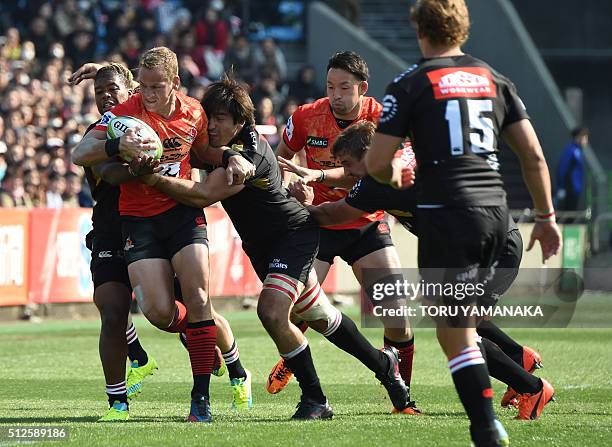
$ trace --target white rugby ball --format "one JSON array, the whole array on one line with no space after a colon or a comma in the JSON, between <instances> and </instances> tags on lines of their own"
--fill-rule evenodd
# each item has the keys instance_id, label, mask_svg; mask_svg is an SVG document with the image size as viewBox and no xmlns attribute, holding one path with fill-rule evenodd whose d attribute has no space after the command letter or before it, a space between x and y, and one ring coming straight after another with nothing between
<instances>
[{"instance_id":1,"label":"white rugby ball","mask_svg":"<svg viewBox=\"0 0 612 447\"><path fill-rule=\"evenodd\" d=\"M156 146L157 146L155 150L144 151L144 153L158 160L163 156L163 145L157 133L146 123L136 118L129 116L116 116L111 119L107 126L107 138L118 138L125 134L129 128L139 127L138 136L143 137L148 137L155 141Z\"/></svg>"}]
</instances>

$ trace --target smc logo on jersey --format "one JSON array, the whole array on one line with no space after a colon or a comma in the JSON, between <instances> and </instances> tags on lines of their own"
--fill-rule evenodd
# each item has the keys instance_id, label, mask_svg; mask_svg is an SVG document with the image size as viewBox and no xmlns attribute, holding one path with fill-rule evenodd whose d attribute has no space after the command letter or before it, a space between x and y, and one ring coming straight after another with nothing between
<instances>
[{"instance_id":1,"label":"smc logo on jersey","mask_svg":"<svg viewBox=\"0 0 612 447\"><path fill-rule=\"evenodd\" d=\"M308 136L306 141L306 145L309 146L319 148L327 148L328 146L328 141L330 141L326 138L314 136Z\"/></svg>"},{"instance_id":2,"label":"smc logo on jersey","mask_svg":"<svg viewBox=\"0 0 612 447\"><path fill-rule=\"evenodd\" d=\"M489 69L480 67L454 67L452 68L446 68L430 71L427 75L432 85L435 99L475 97L481 97L496 98L496 89L492 80L492 75Z\"/></svg>"}]
</instances>

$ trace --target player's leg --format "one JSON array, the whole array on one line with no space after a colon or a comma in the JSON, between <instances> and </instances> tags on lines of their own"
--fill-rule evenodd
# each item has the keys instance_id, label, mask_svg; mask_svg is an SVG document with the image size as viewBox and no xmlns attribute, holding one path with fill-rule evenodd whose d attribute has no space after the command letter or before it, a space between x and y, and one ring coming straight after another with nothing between
<instances>
[{"instance_id":1,"label":"player's leg","mask_svg":"<svg viewBox=\"0 0 612 447\"><path fill-rule=\"evenodd\" d=\"M144 379L158 369L158 365L154 357L148 354L141 345L136 329L132 321L131 314L132 313L128 312L128 320L127 324L126 337L128 345L128 356L130 363L126 380L127 392L128 398L133 398L142 392ZM131 301L131 291L130 293L130 303Z\"/></svg>"},{"instance_id":2,"label":"player's leg","mask_svg":"<svg viewBox=\"0 0 612 447\"><path fill-rule=\"evenodd\" d=\"M368 291L372 283L389 283L393 284L404 279L401 270L401 265L397 251L391 240L388 227L385 222L370 224L371 228L362 233L359 242L359 248L354 249L358 257L360 253L367 253L355 259L350 259L355 276L361 284L363 290ZM414 352L414 335L407 319L393 318L380 318L384 326L384 345L393 347L397 349L400 362L400 373L406 385L410 388L412 375Z\"/></svg>"},{"instance_id":3,"label":"player's leg","mask_svg":"<svg viewBox=\"0 0 612 447\"><path fill-rule=\"evenodd\" d=\"M128 418L128 407L125 367L127 355L127 347L125 331L131 295L129 289L123 284L119 282L105 282L94 289L94 301L100 313L101 321L101 327L99 341L99 352L104 374L109 405L109 412L100 421L115 420L124 420Z\"/></svg>"},{"instance_id":4,"label":"player's leg","mask_svg":"<svg viewBox=\"0 0 612 447\"><path fill-rule=\"evenodd\" d=\"M491 265L495 258L495 238L505 237L505 228L501 231L496 231L497 220L484 211L477 214L477 209L441 209L419 209L419 236L418 259L421 275L427 286L441 284L443 289L449 284L454 285L466 270L471 274L474 267ZM471 438L476 446L500 445L507 437L496 417L492 403L493 392L486 363L477 344L474 318L441 317L436 319L437 337L440 345L448 360L448 365L455 387L469 419ZM425 295L429 302L449 310L470 303L470 299L457 300L454 296L450 297L439 296L434 293ZM494 239L490 244L487 259L483 259L483 247L480 242L490 238ZM461 228L461 234L457 234L456 228ZM497 253L501 255L501 247ZM471 278L472 274L464 276Z\"/></svg>"},{"instance_id":5,"label":"player's leg","mask_svg":"<svg viewBox=\"0 0 612 447\"><path fill-rule=\"evenodd\" d=\"M327 419L332 417L333 413L321 388L307 340L299 329L289 321L293 300L297 299L298 292L304 287L296 281L274 278L269 275L264 281L263 288L259 298L257 310L258 316L264 327L275 343L280 354L297 379L302 392L302 396L297 411L293 416L294 419ZM284 287L278 283L285 283ZM293 286L289 285L290 281Z\"/></svg>"},{"instance_id":6,"label":"player's leg","mask_svg":"<svg viewBox=\"0 0 612 447\"><path fill-rule=\"evenodd\" d=\"M243 367L240 358L239 350L229 322L213 308L213 316L217 329L217 345L222 355L222 361L220 365L223 369L214 374L219 376L224 374L226 368L227 369L232 390L232 408L236 410L249 410L252 406L251 379L251 373Z\"/></svg>"},{"instance_id":7,"label":"player's leg","mask_svg":"<svg viewBox=\"0 0 612 447\"><path fill-rule=\"evenodd\" d=\"M99 344L100 356L105 376L106 386L110 409L100 421L126 420L129 416L127 398L131 398L135 393L130 390L131 384L129 374L126 383L125 368L126 353L129 357L141 360L144 364L148 362L147 354L137 341L137 333L130 320L131 288L126 266L121 247L121 239L116 240L108 237L94 236L91 241L92 255L91 269L94 286L94 301L100 313L101 319L101 328ZM142 386L142 379L136 388L140 390ZM126 332L126 325L130 328ZM126 344L126 340L132 343Z\"/></svg>"},{"instance_id":8,"label":"player's leg","mask_svg":"<svg viewBox=\"0 0 612 447\"><path fill-rule=\"evenodd\" d=\"M342 313L331 304L318 282L315 274L311 270L304 291L298 298L293 309L294 314L305 321L315 330L323 335L333 344L356 358L375 374L376 378L386 387L395 410L402 411L407 408L409 399L408 390L398 371L399 360L395 349L389 347L379 350L373 347L357 328L355 324L349 317Z\"/></svg>"},{"instance_id":9,"label":"player's leg","mask_svg":"<svg viewBox=\"0 0 612 447\"><path fill-rule=\"evenodd\" d=\"M505 407L512 405L519 407L519 417L531 419L531 397L542 393L545 401L548 402L548 394L554 393L552 386L545 380L531 374L537 367L541 366L541 357L529 347L522 347L506 334L491 321L481 321L477 327L478 334L483 337L480 346L485 352L490 375L508 385L508 389L502 398L501 405ZM485 295L479 299L479 305L494 306L502 295L508 290L517 277L523 250L522 238L518 229L514 229L508 232L505 245L497 264L493 278L487 285L487 289ZM495 341L499 341L515 358L511 358ZM541 410L536 409L536 417L540 414Z\"/></svg>"},{"instance_id":10,"label":"player's leg","mask_svg":"<svg viewBox=\"0 0 612 447\"><path fill-rule=\"evenodd\" d=\"M196 422L208 422L212 421L209 394L210 377L215 364L216 352L217 329L212 314L212 307L209 296L209 259L208 240L204 212L200 209L178 205L159 223L161 231L166 231L165 247L171 259L173 269L180 283L183 301L187 311L186 337L194 383L191 394L192 398L189 420Z\"/></svg>"}]
</instances>

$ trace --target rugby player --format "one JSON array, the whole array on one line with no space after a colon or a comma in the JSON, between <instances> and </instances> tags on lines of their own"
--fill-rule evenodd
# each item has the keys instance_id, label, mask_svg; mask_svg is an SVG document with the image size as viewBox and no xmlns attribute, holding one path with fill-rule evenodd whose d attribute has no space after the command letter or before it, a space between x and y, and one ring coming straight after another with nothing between
<instances>
[{"instance_id":1,"label":"rugby player","mask_svg":"<svg viewBox=\"0 0 612 447\"><path fill-rule=\"evenodd\" d=\"M497 157L498 139L502 136L519 156L524 176L538 215L528 248L539 239L544 260L557 253L561 245L561 236L555 221L550 189L549 173L539 142L513 84L484 62L462 52L461 45L468 39L469 15L464 0L418 0L412 8L411 17L416 26L419 46L424 58L399 76L388 86L383 102L383 109L371 149L366 154L367 172L379 181L401 187L401 168L391 163L398 145L410 135L419 170L421 187L418 194L418 264L425 282L454 284L476 281L481 283L493 272L506 244L508 220L508 210ZM436 318L438 340L449 361L448 365L457 391L469 418L471 438L476 446L508 445L508 436L495 414L492 404L493 394L486 363L477 345L474 319ZM524 398L521 417L537 418L554 393L552 386L543 380L543 390ZM429 297L434 304L457 305L455 298Z\"/></svg>"},{"instance_id":2,"label":"rugby player","mask_svg":"<svg viewBox=\"0 0 612 447\"><path fill-rule=\"evenodd\" d=\"M250 387L250 372L242 367L238 348L232 331L228 321L213 309L212 311L217 329L217 339L216 358L212 374L218 376L223 376L227 370L232 391L232 408L238 410L248 409L252 407L252 395ZM137 168L142 170L143 166L134 164L130 167L127 163L112 159L96 165L96 169L100 174L101 178L107 186L115 185L117 197L119 192L117 185L134 180ZM176 299L176 318L180 323L162 330L179 333L179 339L187 350L187 343L185 331L186 319L186 310L182 302L182 294L179 282L175 276L174 281L174 292ZM87 79L97 79L97 74L104 66L103 64L91 63L86 63L71 75L68 82L75 85ZM130 394L130 389L140 390L139 382L131 383L138 375L130 374L128 378L128 398ZM231 168L235 169L238 177L240 169L237 165ZM192 171L192 179L194 176L199 171ZM154 169L153 164L147 169ZM127 72L132 80L131 72ZM137 174L149 172L145 170ZM232 157L230 164L234 161ZM125 274L127 278L127 268Z\"/></svg>"},{"instance_id":3,"label":"rugby player","mask_svg":"<svg viewBox=\"0 0 612 447\"><path fill-rule=\"evenodd\" d=\"M327 96L309 104L300 106L289 119L281 141L276 151L281 166L296 155L305 154L308 168L317 170L318 176L313 183L315 194L315 204L340 200L346 196L347 192L354 184L354 179L334 178L332 168L340 167L331 155L331 148L337 136L350 125L362 121L377 122L382 107L374 98L365 96L368 90L369 69L365 61L357 53L346 51L331 56L327 68ZM385 213L379 211L372 213L364 213L353 221L343 225L321 228L319 253L315 262L315 268L319 282L323 283L335 258L339 256L351 266L358 281L364 283L363 269L378 273L392 282L397 279L393 272L400 268L399 257L392 242L389 226L382 220ZM414 339L410 327L384 327L384 345L397 348L400 359L400 372L407 386L410 387L414 350ZM279 392L289 380L291 372L281 360L273 369L269 376L267 388L270 393ZM286 185L292 174L287 171L284 179Z\"/></svg>"},{"instance_id":4,"label":"rugby player","mask_svg":"<svg viewBox=\"0 0 612 447\"><path fill-rule=\"evenodd\" d=\"M243 242L243 247L263 285L258 302L258 315L264 327L274 341L281 356L294 373L303 392L294 419L330 419L333 413L321 388L312 359L308 343L302 332L290 320L290 314L295 313L337 346L355 356L371 370L386 388L395 407L401 410L407 405L408 391L398 371L398 361L395 349L389 346L381 351L374 348L358 331L354 323L331 305L320 287L312 267L318 246L318 226L304 207L291 197L282 184L280 169L269 145L254 129L254 107L246 91L236 81L226 78L209 86L202 101L209 119L208 132L212 146L229 146L228 153L241 153L256 165L256 173L244 185L236 186L227 185L223 168L212 168L204 183L158 175L143 176L142 180L177 200L192 206L204 207L220 201L228 214ZM245 149L245 141L257 142L254 150Z\"/></svg>"},{"instance_id":5,"label":"rugby player","mask_svg":"<svg viewBox=\"0 0 612 447\"><path fill-rule=\"evenodd\" d=\"M345 199L313 206L314 194L313 190L303 182L296 182L291 190L293 196L305 204L310 212L321 225L334 225L349 222L365 212L373 212L380 209L392 215L409 231L418 237L417 228L417 186L404 189L395 189L390 186L379 183L367 174L364 157L371 144L377 126L364 120L348 128L337 138L332 149L332 154L343 166L344 175L358 180ZM478 324L477 331L482 338L478 345L484 353L491 376L507 384L510 388L503 397L501 404L504 408L514 404L521 409L521 403L528 406L530 401L521 399L521 395L530 395L543 390L543 381L530 373L541 366L541 356L528 346L520 346L492 322L484 320ZM513 219L509 215L507 243L497 265L496 274L487 289L488 297L486 304L491 306L495 305L500 296L508 290L517 275L522 256L523 246L521 235ZM404 144L403 148L396 153L394 159L402 163L403 169L411 171L415 170L414 155L409 144ZM315 174L306 168L294 166L290 168L304 177ZM516 346L520 347L520 356L516 356Z\"/></svg>"},{"instance_id":6,"label":"rugby player","mask_svg":"<svg viewBox=\"0 0 612 447\"><path fill-rule=\"evenodd\" d=\"M92 251L91 270L94 287L94 301L100 313L101 319L101 328L99 342L99 353L105 377L107 395L110 407L108 411L99 421L121 421L129 418L128 400L141 391L143 379L157 369L157 364L154 358L143 349L130 316L131 288L124 258L120 222L118 210L119 188L108 183L101 178L100 165L85 168L85 174L96 203L93 209L92 222L93 228L86 238L86 245ZM133 80L131 72L122 64L111 64L99 69L94 84L95 100L99 113L103 114L114 106L127 100L132 91ZM126 355L131 361L126 380L125 369ZM89 126L87 133L96 126L97 122Z\"/></svg>"},{"instance_id":7,"label":"rugby player","mask_svg":"<svg viewBox=\"0 0 612 447\"><path fill-rule=\"evenodd\" d=\"M217 331L208 294L209 271L206 221L202 210L185 206L135 180L122 184L119 203L122 225L123 243L130 281L144 315L157 327L173 332L185 332L194 381L188 420L195 422L210 422L212 418L209 399L210 375L214 366ZM207 120L200 104L179 91L178 65L176 55L164 46L145 51L140 60L138 78L140 92L106 112L94 130L88 133L75 149L72 161L83 166L93 164L128 152L128 157L135 161L146 150L154 149L154 142L144 137L139 137L135 129L130 129L120 138L106 140L106 127L114 116L129 115L140 119L153 128L162 141L174 143L165 145L161 166L165 175L187 178L191 175L191 164L210 157L217 161L208 145ZM253 167L241 157L224 160L234 166L229 173L229 181L234 180L235 169L245 174ZM182 286L184 306L173 299L173 279L175 273Z\"/></svg>"}]
</instances>

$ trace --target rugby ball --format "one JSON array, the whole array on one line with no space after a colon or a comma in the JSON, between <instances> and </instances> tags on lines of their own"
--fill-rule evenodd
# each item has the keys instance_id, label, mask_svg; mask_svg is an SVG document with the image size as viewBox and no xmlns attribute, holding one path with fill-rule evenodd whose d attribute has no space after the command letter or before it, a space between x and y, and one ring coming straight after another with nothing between
<instances>
[{"instance_id":1,"label":"rugby ball","mask_svg":"<svg viewBox=\"0 0 612 447\"><path fill-rule=\"evenodd\" d=\"M157 146L155 150L144 151L144 153L158 160L163 156L163 145L157 133L146 123L136 118L129 116L114 116L107 125L107 138L120 138L130 128L135 127L139 127L138 136L143 137L148 137L154 140Z\"/></svg>"}]
</instances>

